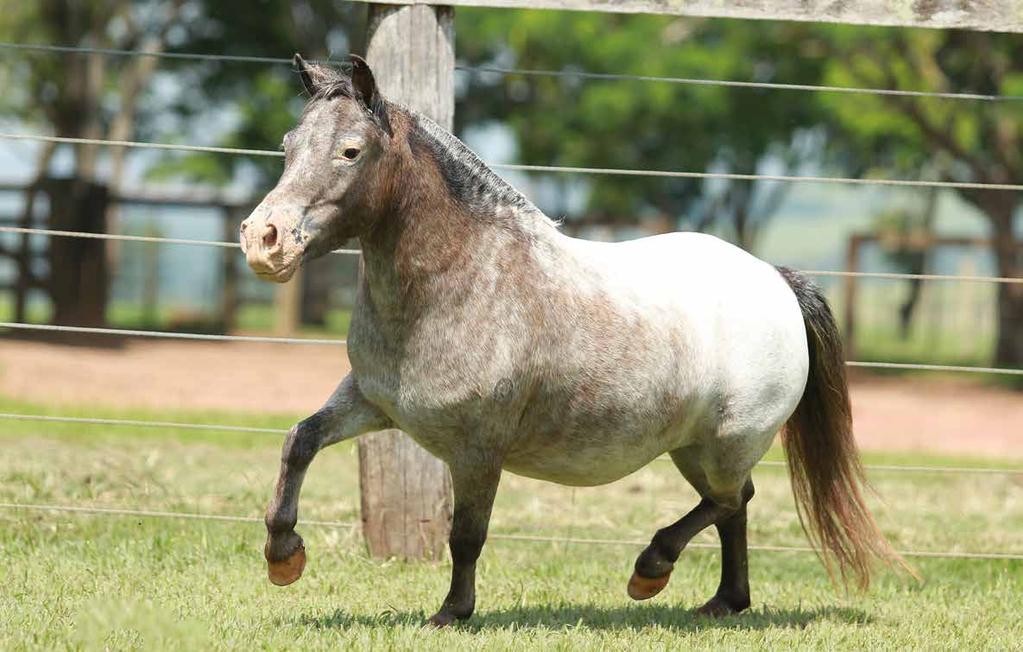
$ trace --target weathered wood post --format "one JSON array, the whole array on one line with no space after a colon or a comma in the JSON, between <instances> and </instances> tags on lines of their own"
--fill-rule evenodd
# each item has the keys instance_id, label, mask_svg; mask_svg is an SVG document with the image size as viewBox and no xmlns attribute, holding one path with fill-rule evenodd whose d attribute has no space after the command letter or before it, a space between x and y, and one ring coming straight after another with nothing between
<instances>
[{"instance_id":1,"label":"weathered wood post","mask_svg":"<svg viewBox=\"0 0 1023 652\"><path fill-rule=\"evenodd\" d=\"M449 475L445 466L400 431L391 430L362 437L359 442L361 500L363 531L370 553L377 557L421 558L436 559L444 553L451 520L451 492ZM454 51L453 12L450 7L373 5L369 9L366 58L385 97L425 113L444 127L452 128L454 107Z\"/></svg>"},{"instance_id":2,"label":"weathered wood post","mask_svg":"<svg viewBox=\"0 0 1023 652\"><path fill-rule=\"evenodd\" d=\"M296 335L300 324L300 304L303 270L299 269L294 274L291 282L279 284L274 288L273 303L273 333L278 336L292 337Z\"/></svg>"}]
</instances>

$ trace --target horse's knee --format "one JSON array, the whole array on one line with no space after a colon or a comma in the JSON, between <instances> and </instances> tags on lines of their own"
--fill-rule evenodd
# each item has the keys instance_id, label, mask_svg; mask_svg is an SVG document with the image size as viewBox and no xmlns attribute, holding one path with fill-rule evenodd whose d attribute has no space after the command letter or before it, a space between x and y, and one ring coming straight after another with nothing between
<instances>
[{"instance_id":1,"label":"horse's knee","mask_svg":"<svg viewBox=\"0 0 1023 652\"><path fill-rule=\"evenodd\" d=\"M293 426L287 436L282 453L282 461L291 468L304 468L309 465L319 449L321 421L315 414Z\"/></svg>"}]
</instances>

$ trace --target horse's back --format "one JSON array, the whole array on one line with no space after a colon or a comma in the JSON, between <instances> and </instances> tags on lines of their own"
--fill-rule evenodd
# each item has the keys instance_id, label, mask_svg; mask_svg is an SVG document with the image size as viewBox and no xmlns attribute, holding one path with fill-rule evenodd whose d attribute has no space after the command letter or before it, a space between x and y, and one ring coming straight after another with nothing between
<instances>
[{"instance_id":1,"label":"horse's back","mask_svg":"<svg viewBox=\"0 0 1023 652\"><path fill-rule=\"evenodd\" d=\"M714 404L719 416L727 416L734 430L781 425L801 397L808 367L805 329L800 308L788 284L773 266L718 238L700 233L672 233L613 244L574 241L572 247L582 259L595 268L624 305L633 304L667 329L677 329L683 333L686 348L679 363L690 368L680 372L700 386L691 388L691 394Z\"/></svg>"}]
</instances>

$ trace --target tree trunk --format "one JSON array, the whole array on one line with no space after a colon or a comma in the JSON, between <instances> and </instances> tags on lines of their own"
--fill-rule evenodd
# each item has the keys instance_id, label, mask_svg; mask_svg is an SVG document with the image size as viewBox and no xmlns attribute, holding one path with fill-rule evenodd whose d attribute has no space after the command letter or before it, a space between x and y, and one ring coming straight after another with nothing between
<instances>
[{"instance_id":1,"label":"tree trunk","mask_svg":"<svg viewBox=\"0 0 1023 652\"><path fill-rule=\"evenodd\" d=\"M76 238L51 238L49 251L50 267L50 284L53 307L52 324L80 326L104 326L108 285L108 271L103 240ZM108 194L104 186L77 178L73 179L49 179L45 183L50 203L49 228L57 230L78 230L96 233L106 232L105 218Z\"/></svg>"},{"instance_id":2,"label":"tree trunk","mask_svg":"<svg viewBox=\"0 0 1023 652\"><path fill-rule=\"evenodd\" d=\"M999 276L1016 278L1023 277L1023 244L1016 236L1013 222L1017 207L1017 194L1012 192L982 191L966 197L986 213L992 228L993 252L996 259L997 272ZM1023 368L1023 284L999 283L997 293L997 331L993 365L1001 367Z\"/></svg>"},{"instance_id":3,"label":"tree trunk","mask_svg":"<svg viewBox=\"0 0 1023 652\"><path fill-rule=\"evenodd\" d=\"M923 279L915 278L909 280L909 294L899 310L900 337L904 340L909 338L913 319L916 314L923 287ZM937 211L937 204L939 196L938 188L931 188L926 191L927 196L921 219L924 234L928 240L934 237L933 227ZM911 263L906 271L912 274L924 274L928 268L930 255L930 245L926 245L918 251L912 252Z\"/></svg>"},{"instance_id":4,"label":"tree trunk","mask_svg":"<svg viewBox=\"0 0 1023 652\"><path fill-rule=\"evenodd\" d=\"M390 430L362 437L359 441L360 472L363 529L370 553L376 557L438 558L443 554L451 522L451 486L447 468L400 431ZM452 128L454 107L454 62L453 11L448 7L370 5L366 57L384 96L423 112L445 127Z\"/></svg>"},{"instance_id":5,"label":"tree trunk","mask_svg":"<svg viewBox=\"0 0 1023 652\"><path fill-rule=\"evenodd\" d=\"M1023 285L1017 284L1000 284L998 292L998 332L995 351L995 364L1000 367L1023 368ZM1015 277L1020 275L1020 269L1017 265Z\"/></svg>"},{"instance_id":6,"label":"tree trunk","mask_svg":"<svg viewBox=\"0 0 1023 652\"><path fill-rule=\"evenodd\" d=\"M1004 367L1023 368L1023 284L1000 283L997 289L997 333L994 358L994 365ZM1023 276L1023 257L1021 251L1023 244L1016 238L1012 228L1011 213L1008 218L997 220L994 235L995 242L994 246L999 276L1019 278Z\"/></svg>"},{"instance_id":7,"label":"tree trunk","mask_svg":"<svg viewBox=\"0 0 1023 652\"><path fill-rule=\"evenodd\" d=\"M18 242L16 262L17 268L17 277L15 281L15 297L14 320L18 322L27 322L28 292L33 286L33 277L30 235L22 232L18 237ZM18 223L19 228L32 228L34 223L36 199L41 189L41 185L48 174L50 164L56 149L56 143L43 143L36 165L36 175L26 187L23 210Z\"/></svg>"}]
</instances>

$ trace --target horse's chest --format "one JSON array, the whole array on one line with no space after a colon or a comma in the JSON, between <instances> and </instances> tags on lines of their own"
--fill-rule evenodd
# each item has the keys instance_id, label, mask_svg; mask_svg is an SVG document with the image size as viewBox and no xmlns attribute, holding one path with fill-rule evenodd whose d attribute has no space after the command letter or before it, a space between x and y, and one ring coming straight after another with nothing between
<instances>
[{"instance_id":1,"label":"horse's chest","mask_svg":"<svg viewBox=\"0 0 1023 652\"><path fill-rule=\"evenodd\" d=\"M428 356L424 359L391 351L386 343L372 340L366 341L355 337L349 352L352 369L364 397L384 413L400 428L433 454L443 459L449 459L464 443L463 439L478 431L479 418L482 411L481 393L475 374L469 373L469 367L442 356Z\"/></svg>"}]
</instances>

